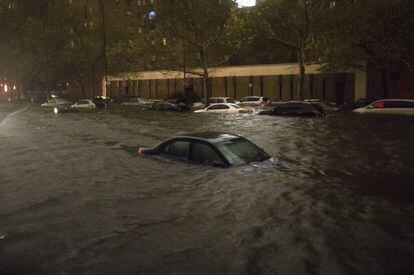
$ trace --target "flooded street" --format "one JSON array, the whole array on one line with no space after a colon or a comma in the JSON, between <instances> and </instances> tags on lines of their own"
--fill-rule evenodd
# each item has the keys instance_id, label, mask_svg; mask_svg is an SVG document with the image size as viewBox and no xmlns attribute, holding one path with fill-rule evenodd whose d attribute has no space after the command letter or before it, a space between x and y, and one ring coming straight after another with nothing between
<instances>
[{"instance_id":1,"label":"flooded street","mask_svg":"<svg viewBox=\"0 0 414 275\"><path fill-rule=\"evenodd\" d=\"M216 115L164 113L117 108L87 113L64 113L56 115L38 106L2 104L0 108L0 274L183 274L414 274L414 117L361 116L353 114L333 113L324 118L298 118L245 115ZM277 159L273 164L260 164L223 169L167 161L149 157L136 156L137 146L152 146L174 135L204 131L219 131L240 134L252 141Z\"/></svg>"}]
</instances>

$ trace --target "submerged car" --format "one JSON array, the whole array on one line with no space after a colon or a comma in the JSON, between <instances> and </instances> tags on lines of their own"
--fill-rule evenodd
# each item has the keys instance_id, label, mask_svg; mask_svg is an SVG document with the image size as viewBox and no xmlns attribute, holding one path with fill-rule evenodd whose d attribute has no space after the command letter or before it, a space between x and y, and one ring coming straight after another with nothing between
<instances>
[{"instance_id":1,"label":"submerged car","mask_svg":"<svg viewBox=\"0 0 414 275\"><path fill-rule=\"evenodd\" d=\"M261 115L265 115L284 116L306 116L311 117L324 116L325 112L322 106L317 103L310 102L294 101L283 103L270 110L261 111L257 114Z\"/></svg>"},{"instance_id":2,"label":"submerged car","mask_svg":"<svg viewBox=\"0 0 414 275\"><path fill-rule=\"evenodd\" d=\"M233 113L233 114L242 113L249 113L249 111L248 110L241 107L236 104L228 103L215 103L217 104L213 104L206 108L199 110L193 111L196 113L224 113L228 114Z\"/></svg>"},{"instance_id":3,"label":"submerged car","mask_svg":"<svg viewBox=\"0 0 414 275\"><path fill-rule=\"evenodd\" d=\"M148 110L157 111L162 111L179 112L190 111L190 107L182 103L176 104L168 102L157 102L149 106Z\"/></svg>"},{"instance_id":4,"label":"submerged car","mask_svg":"<svg viewBox=\"0 0 414 275\"><path fill-rule=\"evenodd\" d=\"M237 104L241 106L264 106L270 104L270 100L266 97L258 96L248 96L241 99L240 100Z\"/></svg>"},{"instance_id":5,"label":"submerged car","mask_svg":"<svg viewBox=\"0 0 414 275\"><path fill-rule=\"evenodd\" d=\"M53 98L42 104L40 105L43 107L60 107L69 106L73 103L69 101L64 99L58 98Z\"/></svg>"},{"instance_id":6,"label":"submerged car","mask_svg":"<svg viewBox=\"0 0 414 275\"><path fill-rule=\"evenodd\" d=\"M146 105L151 104L151 101L147 100L148 99L138 98L130 98L128 101L121 103L121 106L142 106Z\"/></svg>"},{"instance_id":7,"label":"submerged car","mask_svg":"<svg viewBox=\"0 0 414 275\"><path fill-rule=\"evenodd\" d=\"M210 104L223 103L235 103L235 100L231 97L210 97L208 100L209 105Z\"/></svg>"},{"instance_id":8,"label":"submerged car","mask_svg":"<svg viewBox=\"0 0 414 275\"><path fill-rule=\"evenodd\" d=\"M143 156L150 155L156 155L170 159L194 163L219 167L225 167L242 165L254 162L260 162L271 158L265 151L246 139L240 136L226 133L207 132L205 133L198 133L174 137L167 140L152 148L138 148L138 154Z\"/></svg>"},{"instance_id":9,"label":"submerged car","mask_svg":"<svg viewBox=\"0 0 414 275\"><path fill-rule=\"evenodd\" d=\"M84 100L80 100L71 106L71 108L84 109L96 109L96 107L95 103L91 100L87 99L82 99Z\"/></svg>"},{"instance_id":10,"label":"submerged car","mask_svg":"<svg viewBox=\"0 0 414 275\"><path fill-rule=\"evenodd\" d=\"M385 114L414 114L414 100L404 99L385 99L376 101L365 107L359 108L354 110L354 112L359 113Z\"/></svg>"}]
</instances>

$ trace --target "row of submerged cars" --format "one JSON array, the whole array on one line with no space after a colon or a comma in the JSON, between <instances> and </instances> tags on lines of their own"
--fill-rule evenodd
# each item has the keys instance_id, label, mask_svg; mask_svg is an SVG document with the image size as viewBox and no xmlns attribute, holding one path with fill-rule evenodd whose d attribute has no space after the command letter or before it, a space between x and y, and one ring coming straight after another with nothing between
<instances>
[{"instance_id":1,"label":"row of submerged cars","mask_svg":"<svg viewBox=\"0 0 414 275\"><path fill-rule=\"evenodd\" d=\"M60 98L56 96L53 96L44 103L40 105L43 107L47 107L54 108L55 112L57 111L68 110L93 110L99 108L105 107L106 106L105 99L104 97L95 97L93 100L89 99L82 99L74 103L65 99Z\"/></svg>"},{"instance_id":2,"label":"row of submerged cars","mask_svg":"<svg viewBox=\"0 0 414 275\"><path fill-rule=\"evenodd\" d=\"M230 97L213 97L209 98L208 103L204 102L197 102L191 105L180 102L175 99L170 99L165 101L159 100L152 100L134 97L120 104L124 107L137 107L143 110L159 111L182 112L194 111L194 113L244 114L246 113L262 115L283 116L295 116L318 117L327 115L325 109L336 110L339 108L314 100L279 102L271 102L268 98L260 96L248 96L236 101ZM355 113L368 114L414 114L414 100L406 99L384 99L380 100L364 99L356 100L354 111ZM52 96L48 101L41 105L45 107L53 107L55 111L82 110L91 110L106 106L106 99L103 97L95 97L93 100L89 99L83 99L73 104L69 101L60 98L56 96Z\"/></svg>"},{"instance_id":3,"label":"row of submerged cars","mask_svg":"<svg viewBox=\"0 0 414 275\"><path fill-rule=\"evenodd\" d=\"M213 97L209 98L208 103L202 102L197 102L190 106L181 102L178 102L173 99L172 100L153 102L151 103L144 99L137 98L133 98L129 101L121 104L121 106L138 106L145 110L162 111L182 112L185 111L194 111L194 113L206 113L229 114L241 114L252 113L262 115L272 115L307 116L324 116L325 114L324 108L320 103L312 101L294 101L273 103L272 104L268 98L260 96L250 96L242 98L239 102L230 97Z\"/></svg>"}]
</instances>

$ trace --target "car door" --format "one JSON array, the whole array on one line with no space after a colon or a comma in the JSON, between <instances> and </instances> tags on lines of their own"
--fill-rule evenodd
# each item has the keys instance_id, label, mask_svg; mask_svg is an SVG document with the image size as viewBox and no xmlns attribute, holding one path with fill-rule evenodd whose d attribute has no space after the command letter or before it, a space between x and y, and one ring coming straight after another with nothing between
<instances>
[{"instance_id":1,"label":"car door","mask_svg":"<svg viewBox=\"0 0 414 275\"><path fill-rule=\"evenodd\" d=\"M207 112L218 113L224 113L229 111L230 107L224 104L216 104L214 105L213 105L207 108Z\"/></svg>"},{"instance_id":2,"label":"car door","mask_svg":"<svg viewBox=\"0 0 414 275\"><path fill-rule=\"evenodd\" d=\"M193 162L198 164L214 166L226 166L226 164L223 160L222 158L213 147L212 145L206 143L200 142L192 142L191 146L190 159Z\"/></svg>"},{"instance_id":3,"label":"car door","mask_svg":"<svg viewBox=\"0 0 414 275\"><path fill-rule=\"evenodd\" d=\"M189 160L189 156L190 146L191 142L188 140L175 139L167 143L161 150L161 156L172 159L182 161L187 161Z\"/></svg>"}]
</instances>

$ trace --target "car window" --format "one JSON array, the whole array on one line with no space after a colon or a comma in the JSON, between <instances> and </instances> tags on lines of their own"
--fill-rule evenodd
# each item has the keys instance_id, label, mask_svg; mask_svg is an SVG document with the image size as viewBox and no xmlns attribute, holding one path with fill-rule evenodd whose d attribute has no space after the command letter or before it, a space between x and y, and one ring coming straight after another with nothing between
<instances>
[{"instance_id":1,"label":"car window","mask_svg":"<svg viewBox=\"0 0 414 275\"><path fill-rule=\"evenodd\" d=\"M212 110L225 109L229 109L229 106L222 104L216 104L218 105L214 105L207 108L207 110Z\"/></svg>"},{"instance_id":2,"label":"car window","mask_svg":"<svg viewBox=\"0 0 414 275\"><path fill-rule=\"evenodd\" d=\"M229 105L237 109L241 109L241 107L235 104L231 104Z\"/></svg>"},{"instance_id":3,"label":"car window","mask_svg":"<svg viewBox=\"0 0 414 275\"><path fill-rule=\"evenodd\" d=\"M185 160L187 160L190 146L190 142L188 141L173 141L163 148L162 153L169 156L180 159Z\"/></svg>"},{"instance_id":4,"label":"car window","mask_svg":"<svg viewBox=\"0 0 414 275\"><path fill-rule=\"evenodd\" d=\"M214 161L222 161L221 159L211 146L207 144L196 142L192 144L192 152L191 157L192 161L199 163L210 165L212 165Z\"/></svg>"},{"instance_id":5,"label":"car window","mask_svg":"<svg viewBox=\"0 0 414 275\"><path fill-rule=\"evenodd\" d=\"M414 108L414 102L404 101L386 101L385 103L385 107L388 108Z\"/></svg>"},{"instance_id":6,"label":"car window","mask_svg":"<svg viewBox=\"0 0 414 275\"><path fill-rule=\"evenodd\" d=\"M241 164L260 161L264 160L270 157L261 149L252 143L245 139L240 138L233 139L224 141L214 144L224 156L228 159L230 163L235 164Z\"/></svg>"},{"instance_id":7,"label":"car window","mask_svg":"<svg viewBox=\"0 0 414 275\"><path fill-rule=\"evenodd\" d=\"M79 101L78 104L79 105L89 104L89 102L87 101Z\"/></svg>"},{"instance_id":8,"label":"car window","mask_svg":"<svg viewBox=\"0 0 414 275\"><path fill-rule=\"evenodd\" d=\"M258 97L245 97L244 99L243 97L240 101L240 102L253 101L258 101L261 99Z\"/></svg>"},{"instance_id":9,"label":"car window","mask_svg":"<svg viewBox=\"0 0 414 275\"><path fill-rule=\"evenodd\" d=\"M227 98L226 101L228 103L235 103L235 100L232 98Z\"/></svg>"}]
</instances>

